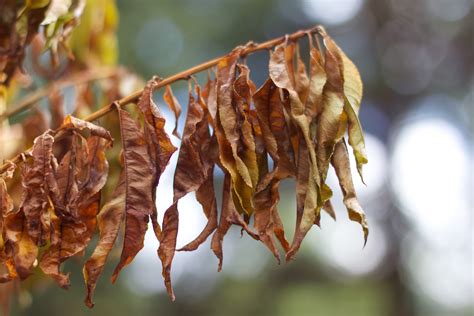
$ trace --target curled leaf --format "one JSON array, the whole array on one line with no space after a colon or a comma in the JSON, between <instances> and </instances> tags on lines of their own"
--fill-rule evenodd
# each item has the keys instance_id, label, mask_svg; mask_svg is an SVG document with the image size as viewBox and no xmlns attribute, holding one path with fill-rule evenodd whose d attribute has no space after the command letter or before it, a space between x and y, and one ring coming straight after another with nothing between
<instances>
[{"instance_id":1,"label":"curled leaf","mask_svg":"<svg viewBox=\"0 0 474 316\"><path fill-rule=\"evenodd\" d=\"M297 215L297 225L292 245L286 256L287 260L291 259L299 248L302 240L313 224L320 211L322 205L321 188L321 181L316 158L316 153L313 146L313 142L310 133L310 121L305 114L305 106L294 84L295 77L293 67L292 53L289 53L285 42L276 47L270 58L269 69L270 76L276 86L286 91L288 98L290 115L291 119L298 129L297 131L299 147L298 152L298 173L302 175L299 179L300 187L297 200L301 201L297 205L297 213L302 215Z\"/></svg>"},{"instance_id":2,"label":"curled leaf","mask_svg":"<svg viewBox=\"0 0 474 316\"><path fill-rule=\"evenodd\" d=\"M165 130L165 120L162 116L157 106L153 100L153 90L157 84L157 78L152 78L146 85L139 100L137 105L145 119L144 128L145 141L146 141L151 162L153 164L152 173L152 178L151 195L154 202L156 199L156 188L160 180L161 175L165 169L171 157L176 150ZM161 228L158 222L156 206L154 204L151 216L151 220L155 234L158 240L161 238Z\"/></svg>"},{"instance_id":3,"label":"curled leaf","mask_svg":"<svg viewBox=\"0 0 474 316\"><path fill-rule=\"evenodd\" d=\"M354 64L341 49L340 52L342 58L344 81L344 109L348 119L348 135L349 143L353 149L358 171L363 182L362 168L368 161L365 149L365 143L362 128L358 116L363 90L363 85L358 70Z\"/></svg>"},{"instance_id":4,"label":"curled leaf","mask_svg":"<svg viewBox=\"0 0 474 316\"><path fill-rule=\"evenodd\" d=\"M87 130L93 135L112 141L112 138L109 131L104 128L90 122L85 121L77 118L70 115L67 115L63 122L62 127L64 129L72 129L82 131Z\"/></svg>"},{"instance_id":5,"label":"curled leaf","mask_svg":"<svg viewBox=\"0 0 474 316\"><path fill-rule=\"evenodd\" d=\"M240 213L252 214L254 209L252 197L255 188L248 167L242 158L239 154L239 146L245 146L241 140L240 129L240 122L233 104L234 91L233 86L235 79L235 71L238 57L240 53L239 50L235 50L220 61L217 67L216 89L217 91L217 106L215 134L219 145L219 158L222 165L231 176L232 184L232 196L235 206Z\"/></svg>"},{"instance_id":6,"label":"curled leaf","mask_svg":"<svg viewBox=\"0 0 474 316\"><path fill-rule=\"evenodd\" d=\"M172 143L164 128L165 124L165 120L160 113L159 109L153 100L153 90L157 83L156 78L152 78L145 87L137 104L145 120L144 125L144 135L152 165L153 164L151 194L154 202L156 199L156 191L161 175L166 167L172 155L176 150L176 148ZM152 211L151 219L155 234L159 241L162 230L157 220L157 212L155 204Z\"/></svg>"},{"instance_id":7,"label":"curled leaf","mask_svg":"<svg viewBox=\"0 0 474 316\"><path fill-rule=\"evenodd\" d=\"M56 172L56 180L58 184L60 196L53 198L55 208L51 218L53 228L51 245L44 254L40 261L40 266L44 272L57 280L62 287L69 287L69 279L67 275L60 273L60 264L69 258L83 251L90 241L95 230L96 218L100 205L100 191L105 184L108 173L108 163L105 157L105 151L111 144L110 140L95 136L91 136L86 142L80 135L73 133L72 148L63 158Z\"/></svg>"},{"instance_id":8,"label":"curled leaf","mask_svg":"<svg viewBox=\"0 0 474 316\"><path fill-rule=\"evenodd\" d=\"M125 193L126 189L125 184L125 174L122 172L117 186L111 198L101 209L97 217L98 228L100 234L98 243L91 256L84 265L83 270L84 279L86 284L87 294L85 301L86 305L91 309L94 305L92 302L92 297L98 280L104 268L107 259L115 243L125 212Z\"/></svg>"},{"instance_id":9,"label":"curled leaf","mask_svg":"<svg viewBox=\"0 0 474 316\"><path fill-rule=\"evenodd\" d=\"M352 179L349 158L346 145L344 140L341 140L336 146L334 154L331 162L333 165L336 172L343 195L343 200L349 214L350 219L357 222L362 226L364 234L364 244L366 243L369 231L364 212L357 198Z\"/></svg>"},{"instance_id":10,"label":"curled leaf","mask_svg":"<svg viewBox=\"0 0 474 316\"><path fill-rule=\"evenodd\" d=\"M197 249L208 237L216 228L218 223L217 212L217 206L214 189L214 164L218 160L217 145L215 137L211 137L208 126L206 115L208 108L202 95L199 86L196 86L197 97L197 101L205 113L201 113L195 106L193 99L190 99L190 103L188 107L189 112L188 117L199 113L195 127L195 131L190 136L184 135L182 140L188 139L183 145L191 147L189 150L194 150L197 154L192 156L197 158L195 169L198 165L202 170L197 172L203 173L203 178L199 182L199 186L196 191L196 198L202 206L205 215L208 221L202 232L193 240L179 250L186 251L191 251ZM196 122L196 118L186 123L185 132L187 125L192 132L193 121ZM194 111L193 115L190 111Z\"/></svg>"},{"instance_id":11,"label":"curled leaf","mask_svg":"<svg viewBox=\"0 0 474 316\"><path fill-rule=\"evenodd\" d=\"M165 89L165 94L164 92L163 97L165 102L173 112L175 116L175 124L172 134L179 138L180 138L180 136L177 130L178 128L178 120L182 110L182 108L180 104L174 95L172 91L171 85L167 85Z\"/></svg>"},{"instance_id":12,"label":"curled leaf","mask_svg":"<svg viewBox=\"0 0 474 316\"><path fill-rule=\"evenodd\" d=\"M139 129L136 123L132 118L129 113L117 107L119 115L124 161L125 192L125 232L121 258L112 275L112 282L115 282L121 269L130 263L136 255L143 247L149 216L153 214L155 206L152 194L154 166L150 159L146 142L143 134Z\"/></svg>"}]
</instances>

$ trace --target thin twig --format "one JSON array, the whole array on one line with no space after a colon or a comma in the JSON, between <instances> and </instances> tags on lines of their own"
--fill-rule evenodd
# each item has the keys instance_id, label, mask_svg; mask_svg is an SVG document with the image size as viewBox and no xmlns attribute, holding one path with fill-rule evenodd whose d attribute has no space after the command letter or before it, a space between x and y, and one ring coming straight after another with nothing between
<instances>
[{"instance_id":1,"label":"thin twig","mask_svg":"<svg viewBox=\"0 0 474 316\"><path fill-rule=\"evenodd\" d=\"M258 51L270 49L286 40L290 40L295 41L305 36L309 33L321 33L325 30L320 26L316 26L310 29L301 30L291 34L277 38L258 44L250 42L246 46L242 47L241 55L245 56ZM226 55L208 61L161 80L154 88L158 89L180 80L185 80L190 76L216 66L220 61L226 57ZM121 107L128 104L136 103L141 95L143 90L139 90L119 100L115 101L108 105L87 116L84 120L89 121L97 120L115 109L117 106ZM18 164L23 160L21 158L23 154L27 156L31 153L31 148L29 148L8 161ZM5 163L0 168L0 174L2 174L9 169L10 163Z\"/></svg>"},{"instance_id":2,"label":"thin twig","mask_svg":"<svg viewBox=\"0 0 474 316\"><path fill-rule=\"evenodd\" d=\"M77 73L66 78L59 80L39 89L32 93L26 96L17 103L13 105L6 111L0 115L0 122L14 115L27 109L44 97L48 96L53 89L61 90L67 87L82 84L87 82L109 78L114 75L123 70L124 69L107 67L108 68L98 68Z\"/></svg>"}]
</instances>

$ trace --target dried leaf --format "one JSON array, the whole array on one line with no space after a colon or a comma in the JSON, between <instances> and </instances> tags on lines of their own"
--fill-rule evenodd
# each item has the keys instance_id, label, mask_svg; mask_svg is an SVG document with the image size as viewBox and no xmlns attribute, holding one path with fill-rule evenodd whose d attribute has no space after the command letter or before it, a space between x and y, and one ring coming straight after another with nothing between
<instances>
[{"instance_id":1,"label":"dried leaf","mask_svg":"<svg viewBox=\"0 0 474 316\"><path fill-rule=\"evenodd\" d=\"M163 275L168 293L172 300L174 300L174 296L171 283L170 271L173 257L175 252L178 229L178 201L188 193L199 190L206 181L210 188L206 188L211 195L204 197L200 191L200 197L210 201L204 201L203 207L207 207L209 203L215 207L215 200L213 187L213 183L206 180L212 179L213 161L206 157L207 153L201 150L210 146L210 136L206 118L204 112L190 91L189 98L188 111L176 168L174 176L173 192L173 203L165 213L163 224L163 232L158 253L163 265ZM191 246L185 246L184 251L191 247L197 247L201 243L212 233L217 223L216 222L204 232L208 236L199 236L200 240L191 242ZM208 214L212 211L217 212L216 210L207 210Z\"/></svg>"},{"instance_id":2,"label":"dried leaf","mask_svg":"<svg viewBox=\"0 0 474 316\"><path fill-rule=\"evenodd\" d=\"M156 187L158 186L159 180L176 148L172 143L164 128L165 124L165 120L160 113L159 109L153 100L153 90L157 83L157 78L152 78L145 87L138 103L138 106L145 119L144 126L144 136L146 141L151 162L153 166L151 193L154 202L156 199ZM152 212L151 219L155 234L158 240L161 238L161 229L157 219L157 214L156 205L154 205Z\"/></svg>"},{"instance_id":3,"label":"dried leaf","mask_svg":"<svg viewBox=\"0 0 474 316\"><path fill-rule=\"evenodd\" d=\"M255 208L254 219L254 225L259 235L259 238L264 244L270 250L280 264L279 253L273 238L274 231L273 214L275 212L276 204L279 198L278 185L280 183L271 179L269 185L262 185L263 189L258 189L254 197ZM257 119L253 118L252 123L256 141L256 152L258 161L259 179L259 185L266 181L266 177L269 175L268 170L268 156L265 147L261 129Z\"/></svg>"},{"instance_id":4,"label":"dried leaf","mask_svg":"<svg viewBox=\"0 0 474 316\"><path fill-rule=\"evenodd\" d=\"M181 106L176 98L173 93L170 85L167 85L165 89L165 94L164 92L163 97L165 102L173 112L175 116L175 124L172 134L179 138L180 138L180 136L177 130L178 128L178 120L182 110Z\"/></svg>"},{"instance_id":5,"label":"dried leaf","mask_svg":"<svg viewBox=\"0 0 474 316\"><path fill-rule=\"evenodd\" d=\"M292 245L286 255L286 259L290 260L299 248L302 240L313 224L320 211L322 205L321 188L321 180L316 159L316 155L310 133L310 121L305 114L305 107L293 83L294 74L292 70L293 61L287 51L285 43L276 47L270 58L269 69L270 76L276 86L287 91L291 119L298 128L299 141L298 160L298 172L306 176L296 178L300 180L300 185L299 196L300 204L296 209L301 209L303 203L301 202L304 198L304 206L301 216L297 216L297 226ZM309 159L309 163L305 163L306 159ZM307 182L304 177L308 177Z\"/></svg>"},{"instance_id":6,"label":"dried leaf","mask_svg":"<svg viewBox=\"0 0 474 316\"><path fill-rule=\"evenodd\" d=\"M153 215L155 206L152 194L154 165L150 160L148 149L143 133L139 129L136 123L132 118L129 113L117 107L117 110L119 114L123 153L124 157L124 166L125 188L126 193L125 200L125 232L122 252L120 260L114 271L111 282L115 282L121 269L130 263L136 255L143 247L144 239L147 227L149 216Z\"/></svg>"},{"instance_id":7,"label":"dried leaf","mask_svg":"<svg viewBox=\"0 0 474 316\"><path fill-rule=\"evenodd\" d=\"M55 207L54 213L51 217L54 229L52 233L53 239L50 247L44 254L40 261L40 266L45 273L51 275L63 287L69 287L69 276L60 273L60 264L75 255L82 252L91 240L96 224L96 217L100 204L100 191L105 184L108 172L108 163L105 157L105 150L111 145L111 141L97 136L91 136L87 141L87 146L84 146L85 140L77 134L73 134L71 150L64 156L56 172L56 179L61 197L53 199Z\"/></svg>"},{"instance_id":8,"label":"dried leaf","mask_svg":"<svg viewBox=\"0 0 474 316\"><path fill-rule=\"evenodd\" d=\"M222 271L223 257L223 252L222 248L223 238L230 228L232 224L228 219L233 212L236 212L235 208L232 202L231 192L231 178L230 174L226 173L224 179L222 201L221 213L217 229L213 235L211 243L211 248L215 254L219 261L218 264L218 271Z\"/></svg>"},{"instance_id":9,"label":"dried leaf","mask_svg":"<svg viewBox=\"0 0 474 316\"><path fill-rule=\"evenodd\" d=\"M365 149L365 143L362 128L358 116L363 90L363 85L358 70L354 64L341 49L340 54L342 58L343 66L345 103L344 104L344 109L348 119L348 127L349 143L353 149L358 171L363 182L362 168L368 161Z\"/></svg>"},{"instance_id":10,"label":"dried leaf","mask_svg":"<svg viewBox=\"0 0 474 316\"><path fill-rule=\"evenodd\" d=\"M239 153L248 171L252 186L252 188L255 188L258 182L259 174L257 162L255 141L253 133L253 128L250 119L250 108L252 97L256 89L254 84L250 79L250 69L245 65L241 64L237 64L239 74L233 84L234 90L234 102L238 118L237 122L240 127L242 148L238 148L241 153Z\"/></svg>"},{"instance_id":11,"label":"dried leaf","mask_svg":"<svg viewBox=\"0 0 474 316\"><path fill-rule=\"evenodd\" d=\"M312 46L311 42L310 55L310 79L308 91L308 96L306 100L306 107L305 105L306 114L311 120L312 123L315 122L316 115L322 111L323 103L323 90L327 80L327 76L324 67L324 63L322 59L321 54L318 49ZM314 134L313 138L316 136Z\"/></svg>"},{"instance_id":12,"label":"dried leaf","mask_svg":"<svg viewBox=\"0 0 474 316\"><path fill-rule=\"evenodd\" d=\"M61 127L66 130L68 129L72 129L80 131L87 130L93 135L103 138L112 142L112 138L109 131L104 128L90 122L79 119L70 115L67 115L63 122Z\"/></svg>"},{"instance_id":13,"label":"dried leaf","mask_svg":"<svg viewBox=\"0 0 474 316\"><path fill-rule=\"evenodd\" d=\"M199 120L195 127L195 131L192 138L193 142L192 145L194 150L198 153L202 170L201 173L204 173L204 179L202 179L198 189L196 191L196 198L202 206L205 215L208 221L202 232L192 241L187 244L178 250L183 251L191 251L197 249L217 227L218 223L217 212L217 206L214 189L214 165L218 159L217 144L215 137L211 137L207 123L208 123L205 114L209 114L207 106L198 84L196 87L197 101L205 113L199 115ZM193 114L189 111L188 117ZM197 109L192 112L199 113ZM190 105L195 106L191 101ZM188 111L192 110L188 106ZM182 142L182 146L186 144ZM189 126L187 121L186 126ZM191 120L189 123L192 124ZM191 129L192 125L189 128Z\"/></svg>"},{"instance_id":14,"label":"dried leaf","mask_svg":"<svg viewBox=\"0 0 474 316\"><path fill-rule=\"evenodd\" d=\"M220 61L217 67L217 76L216 81L217 89L217 108L215 134L217 138L219 146L219 153L220 162L225 169L230 174L232 182L232 198L237 209L241 213L252 214L254 209L252 196L255 189L248 167L239 155L239 146L243 146L239 132L241 127L238 120L236 110L233 105L233 101L234 93L233 84L235 80L235 70L239 54L239 50L235 50Z\"/></svg>"},{"instance_id":15,"label":"dried leaf","mask_svg":"<svg viewBox=\"0 0 474 316\"><path fill-rule=\"evenodd\" d=\"M85 227L75 227L79 224L77 211L69 202L74 199L78 192L78 182L79 173L83 170L85 158L85 152L80 150L80 144L81 140L79 136L74 133L73 137L71 150L64 156L55 173L55 179L58 191L53 193L52 199L54 208L49 210L49 219L51 223L51 245L45 252L40 261L40 266L44 273L48 274L56 280L61 287L68 288L70 284L68 275L61 273L60 266L62 260L71 257L67 253L74 245L75 240L81 242L80 236ZM64 247L66 254L62 254Z\"/></svg>"},{"instance_id":16,"label":"dried leaf","mask_svg":"<svg viewBox=\"0 0 474 316\"><path fill-rule=\"evenodd\" d=\"M327 75L327 80L323 92L323 106L322 111L318 119L317 128L317 142L318 164L322 179L325 180L331 157L334 151L335 145L343 136L345 130L345 126L343 117L344 103L344 95L343 76L341 68L342 62L338 47L326 33L323 38L326 49L325 52L325 71Z\"/></svg>"},{"instance_id":17,"label":"dried leaf","mask_svg":"<svg viewBox=\"0 0 474 316\"><path fill-rule=\"evenodd\" d=\"M21 279L28 277L32 269L38 253L38 247L45 244L49 238L49 209L51 205L49 198L49 192L54 181L53 167L56 163L52 151L54 140L49 131L35 139L32 151L33 162L30 164L24 164L22 171L22 183L24 190L21 204L19 209L15 212L8 214L5 220L6 233L5 240L6 246L10 248L16 271Z\"/></svg>"},{"instance_id":18,"label":"dried leaf","mask_svg":"<svg viewBox=\"0 0 474 316\"><path fill-rule=\"evenodd\" d=\"M100 235L99 237L99 241L93 253L84 265L83 274L87 289L87 295L85 301L86 305L91 309L94 305L92 302L92 297L98 280L104 268L107 259L116 241L122 221L124 217L125 211L126 181L124 172L122 171L118 184L111 198L101 209L97 217L98 226Z\"/></svg>"},{"instance_id":19,"label":"dried leaf","mask_svg":"<svg viewBox=\"0 0 474 316\"><path fill-rule=\"evenodd\" d=\"M369 231L364 212L357 198L352 179L352 174L351 174L349 158L346 145L344 140L341 140L336 146L334 154L331 162L335 169L344 198L343 200L349 214L350 219L357 222L362 226L364 234L364 245L367 241Z\"/></svg>"},{"instance_id":20,"label":"dried leaf","mask_svg":"<svg viewBox=\"0 0 474 316\"><path fill-rule=\"evenodd\" d=\"M272 229L285 251L288 251L289 246L284 235L284 230L276 206L279 200L279 195L278 188L281 180L286 178L295 176L295 168L294 155L291 144L290 135L285 117L283 104L280 99L279 91L271 79L268 79L260 89L253 96L262 139L266 150L273 160L274 168L270 173L266 170L268 165L265 151L260 154L262 162L258 164L261 174L255 198L256 208L255 219L255 223L259 232L260 238L277 257L275 247L270 234ZM265 214L262 221L260 218L259 212ZM257 128L255 135L259 134Z\"/></svg>"}]
</instances>

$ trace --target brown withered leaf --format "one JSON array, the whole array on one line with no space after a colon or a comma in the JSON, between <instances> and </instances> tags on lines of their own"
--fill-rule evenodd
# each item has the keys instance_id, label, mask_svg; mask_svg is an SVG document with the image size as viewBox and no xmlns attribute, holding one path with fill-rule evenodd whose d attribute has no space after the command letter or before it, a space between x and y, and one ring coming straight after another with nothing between
<instances>
[{"instance_id":1,"label":"brown withered leaf","mask_svg":"<svg viewBox=\"0 0 474 316\"><path fill-rule=\"evenodd\" d=\"M56 172L56 178L60 196L53 198L54 210L51 220L53 228L51 245L45 252L40 261L40 266L44 272L57 280L61 287L69 287L69 277L59 271L61 263L84 250L90 241L95 230L96 218L100 204L100 191L105 184L108 173L108 163L105 157L105 150L111 146L111 140L92 135L87 141L78 134L72 133L71 148L63 158Z\"/></svg>"},{"instance_id":2,"label":"brown withered leaf","mask_svg":"<svg viewBox=\"0 0 474 316\"><path fill-rule=\"evenodd\" d=\"M317 48L313 46L312 37L310 37L310 80L309 85L308 94L305 105L305 109L307 116L311 119L311 123L316 123L315 117L322 111L323 103L323 90L327 80L327 76L324 67L324 62L322 58L321 54ZM314 139L316 135L316 131L314 130L312 125L312 138Z\"/></svg>"},{"instance_id":3,"label":"brown withered leaf","mask_svg":"<svg viewBox=\"0 0 474 316\"><path fill-rule=\"evenodd\" d=\"M44 253L40 261L40 266L44 273L55 279L62 288L69 288L69 277L60 271L61 260L63 255L61 252L63 245L72 242L71 237L74 238L74 232L81 236L81 230L85 230L85 227L77 227L75 232L68 229L71 224L78 221L77 211L69 203L78 193L78 181L79 173L83 170L85 159L85 152L80 150L80 136L73 134L72 146L69 152L64 156L55 173L55 178L57 185L57 192L53 192L52 199L54 208L49 210L49 217L51 225L51 245Z\"/></svg>"},{"instance_id":4,"label":"brown withered leaf","mask_svg":"<svg viewBox=\"0 0 474 316\"><path fill-rule=\"evenodd\" d=\"M24 279L30 275L34 263L37 258L38 251L38 247L45 244L49 239L50 228L49 225L49 210L51 206L49 198L49 191L54 180L54 166L56 163L52 151L54 139L49 130L35 139L31 154L33 158L33 162L24 164L22 170L22 185L24 189L21 204L17 211L9 213L5 219L5 226L6 230L5 239L5 246L9 249L16 270L20 278Z\"/></svg>"},{"instance_id":5,"label":"brown withered leaf","mask_svg":"<svg viewBox=\"0 0 474 316\"><path fill-rule=\"evenodd\" d=\"M112 141L112 138L109 131L102 127L90 122L82 120L70 115L67 115L63 122L61 127L65 130L69 129L73 129L78 131L82 131L87 130L93 135Z\"/></svg>"},{"instance_id":6,"label":"brown withered leaf","mask_svg":"<svg viewBox=\"0 0 474 316\"><path fill-rule=\"evenodd\" d=\"M348 211L349 217L352 220L357 222L362 226L364 234L364 245L367 241L369 231L365 215L365 214L357 198L352 179L349 158L346 145L343 138L341 141L337 143L331 162L336 172L343 195L343 201Z\"/></svg>"},{"instance_id":7,"label":"brown withered leaf","mask_svg":"<svg viewBox=\"0 0 474 316\"><path fill-rule=\"evenodd\" d=\"M126 180L124 172L123 170L119 178L119 182L111 198L102 208L97 216L97 220L99 232L99 241L91 256L84 265L83 270L84 279L86 284L87 294L85 301L86 305L90 308L94 306L92 298L97 282L104 268L107 259L116 241L125 212Z\"/></svg>"},{"instance_id":8,"label":"brown withered leaf","mask_svg":"<svg viewBox=\"0 0 474 316\"><path fill-rule=\"evenodd\" d=\"M165 120L161 114L157 106L153 100L153 90L157 84L157 79L154 78L149 81L145 87L138 103L138 106L145 119L144 133L147 141L150 147L150 154L152 155L153 161L157 161L158 174L161 175L168 163L172 155L176 151L176 147L172 143L164 128L165 124ZM159 175L157 180L159 180Z\"/></svg>"},{"instance_id":9,"label":"brown withered leaf","mask_svg":"<svg viewBox=\"0 0 474 316\"><path fill-rule=\"evenodd\" d=\"M309 36L310 46L310 79L308 96L305 107L306 114L310 120L310 134L315 147L317 146L317 115L321 113L323 106L323 95L324 87L327 81L327 76L324 67L324 63L320 51L315 47L314 47L312 34ZM332 194L331 190L323 181L322 186L322 190L324 203L323 208L333 219L337 219L329 199ZM320 214L318 214L314 223L319 226L319 222Z\"/></svg>"},{"instance_id":10,"label":"brown withered leaf","mask_svg":"<svg viewBox=\"0 0 474 316\"><path fill-rule=\"evenodd\" d=\"M299 98L303 104L306 104L309 92L310 79L307 73L305 64L301 58L300 52L300 48L298 44L292 43L286 47L287 51L290 46L295 46L294 51L295 49L296 55L296 60L294 61L295 65L294 84L295 90L297 91ZM286 57L289 58L288 62L293 62L293 56Z\"/></svg>"},{"instance_id":11,"label":"brown withered leaf","mask_svg":"<svg viewBox=\"0 0 474 316\"><path fill-rule=\"evenodd\" d=\"M218 159L217 144L215 137L211 137L208 126L207 120L211 119L206 102L209 98L202 93L199 85L196 85L197 102L204 113L200 116L199 121L196 125L196 129L194 135L192 144L195 150L199 153L201 167L206 175L196 192L196 198L202 206L205 215L208 220L207 224L202 231L195 239L178 250L180 251L191 251L197 249L209 236L216 228L218 223L217 212L217 206L214 188L214 165ZM207 89L209 89L210 82L209 80ZM195 110L194 112L199 112Z\"/></svg>"},{"instance_id":12,"label":"brown withered leaf","mask_svg":"<svg viewBox=\"0 0 474 316\"><path fill-rule=\"evenodd\" d=\"M153 100L153 90L157 83L157 78L152 78L146 85L139 100L137 105L144 117L144 135L150 157L151 162L154 166L152 176L152 192L151 192L153 201L156 201L156 191L161 175L166 167L172 155L176 150L176 148L172 143L164 128L165 124L165 120L162 116L157 106ZM156 204L154 206L151 217L151 219L155 234L158 240L160 239L161 229L157 219L157 215Z\"/></svg>"},{"instance_id":13,"label":"brown withered leaf","mask_svg":"<svg viewBox=\"0 0 474 316\"><path fill-rule=\"evenodd\" d=\"M252 214L254 209L252 196L255 189L253 181L247 166L243 160L239 155L239 147L243 145L241 139L240 130L241 126L233 103L234 91L233 84L235 80L236 65L240 53L240 49L236 49L220 61L217 66L216 90L217 92L217 108L215 128L215 133L219 146L219 154L220 162L225 169L231 176L232 188L231 196L234 201L235 206L240 213Z\"/></svg>"},{"instance_id":14,"label":"brown withered leaf","mask_svg":"<svg viewBox=\"0 0 474 316\"><path fill-rule=\"evenodd\" d=\"M120 125L124 162L125 189L126 193L125 200L125 231L121 258L112 275L112 282L115 282L121 269L130 263L136 255L143 247L149 216L153 215L155 206L152 194L153 178L153 174L154 166L150 159L147 146L144 135L128 112L117 107L119 115Z\"/></svg>"},{"instance_id":15,"label":"brown withered leaf","mask_svg":"<svg viewBox=\"0 0 474 316\"><path fill-rule=\"evenodd\" d=\"M203 110L194 97L189 91L189 101L186 121L174 177L173 190L173 203L165 213L163 223L163 232L158 253L163 264L163 275L168 293L172 300L175 300L172 288L170 273L172 261L175 252L179 215L177 206L179 200L189 192L198 191L205 183L211 187L205 189L210 196L204 197L201 191L199 196L208 200L203 204L203 208L208 207L208 203L215 205L213 185L208 179L212 179L213 166L213 162L207 157L208 153L204 152L205 147L209 147L210 143L210 136L207 124L207 119ZM185 246L183 250L189 250L186 248L196 247L206 239L216 227L217 224L214 220L213 226L204 231L206 235L200 236L198 241L191 242L191 246ZM210 216L211 210L207 210Z\"/></svg>"},{"instance_id":16,"label":"brown withered leaf","mask_svg":"<svg viewBox=\"0 0 474 316\"><path fill-rule=\"evenodd\" d=\"M207 102L206 102L209 114L211 119L209 121L213 128L215 128L214 123L216 119L217 111L217 88L216 79L212 80L208 80L208 82L206 85L207 89L206 90L207 98Z\"/></svg>"},{"instance_id":17,"label":"brown withered leaf","mask_svg":"<svg viewBox=\"0 0 474 316\"><path fill-rule=\"evenodd\" d=\"M165 212L163 220L163 229L160 241L160 245L158 251L158 255L162 262L162 274L165 281L165 286L167 290L169 297L174 302L175 298L171 282L171 267L176 247L176 240L178 232L179 220L179 215L177 207L177 203L174 202Z\"/></svg>"},{"instance_id":18,"label":"brown withered leaf","mask_svg":"<svg viewBox=\"0 0 474 316\"><path fill-rule=\"evenodd\" d=\"M205 242L210 235L214 232L217 227L218 223L218 217L217 204L215 196L214 185L214 178L213 176L214 166L212 166L207 177L205 182L203 182L196 192L196 198L202 206L205 215L208 221L207 221L206 225L201 232L196 238L179 249L177 251L192 251L198 248L201 244Z\"/></svg>"},{"instance_id":19,"label":"brown withered leaf","mask_svg":"<svg viewBox=\"0 0 474 316\"><path fill-rule=\"evenodd\" d=\"M232 224L240 226L245 231L254 239L258 241L259 236L248 227L247 223L237 211L232 198L232 183L230 174L221 166L220 166L224 174L224 178L222 200L221 212L218 226L212 237L211 244L211 248L218 259L218 271L222 271L223 259L223 239L232 225Z\"/></svg>"},{"instance_id":20,"label":"brown withered leaf","mask_svg":"<svg viewBox=\"0 0 474 316\"><path fill-rule=\"evenodd\" d=\"M279 200L279 195L278 188L281 180L286 178L295 176L295 167L294 156L289 133L285 117L283 104L280 99L279 90L275 85L271 79L267 79L261 88L255 93L253 97L262 140L265 149L273 160L274 168L270 173L267 173L268 164L266 157L266 153L261 153L261 163L259 163L260 179L255 197L256 208L255 221L261 240L266 243L270 250L275 254L275 247L270 235L270 228L273 227L273 232L280 242L285 251L288 251L289 246L284 234L284 229L276 207ZM265 214L262 221L259 219L260 215L256 215L261 212ZM254 134L259 134L257 129ZM262 237L262 233L267 236Z\"/></svg>"},{"instance_id":21,"label":"brown withered leaf","mask_svg":"<svg viewBox=\"0 0 474 316\"><path fill-rule=\"evenodd\" d=\"M297 201L301 200L297 209L302 209L301 216L297 216L297 226L291 248L287 251L286 259L290 260L298 250L302 240L313 224L319 213L322 204L321 189L321 181L316 158L316 155L310 133L310 121L305 114L305 106L300 97L293 82L295 78L293 70L293 57L292 53L293 49L288 50L287 42L276 46L276 47L270 58L269 69L270 76L276 86L284 90L288 96L289 110L291 119L298 128L297 134L299 138L298 158L297 160L299 173L305 176L296 178L300 180L299 191Z\"/></svg>"},{"instance_id":22,"label":"brown withered leaf","mask_svg":"<svg viewBox=\"0 0 474 316\"><path fill-rule=\"evenodd\" d=\"M340 48L339 48L342 59L344 82L344 95L345 93L344 102L344 109L348 119L348 136L349 143L353 149L358 171L363 182L362 166L367 163L368 159L366 154L364 137L361 125L358 116L361 101L363 92L363 84L359 72L354 64Z\"/></svg>"},{"instance_id":23,"label":"brown withered leaf","mask_svg":"<svg viewBox=\"0 0 474 316\"><path fill-rule=\"evenodd\" d=\"M224 237L232 225L232 224L228 219L232 212L236 212L235 208L232 202L231 192L231 177L229 173L225 173L223 188L221 212L219 222L217 229L214 233L211 242L211 248L215 254L219 261L218 264L218 271L222 271L223 257L223 245L222 245Z\"/></svg>"},{"instance_id":24,"label":"brown withered leaf","mask_svg":"<svg viewBox=\"0 0 474 316\"><path fill-rule=\"evenodd\" d=\"M257 162L255 141L253 133L253 128L250 119L250 108L252 100L252 96L255 94L256 88L254 83L250 79L250 70L245 64L236 64L239 74L233 83L234 93L234 99L233 101L235 105L237 117L237 122L240 127L242 148L238 148L241 153L238 154L242 157L242 160L247 168L253 188L255 188L258 182L259 174Z\"/></svg>"},{"instance_id":25,"label":"brown withered leaf","mask_svg":"<svg viewBox=\"0 0 474 316\"><path fill-rule=\"evenodd\" d=\"M262 130L256 117L256 112L251 113L255 114L252 120L252 125L255 137L256 151L258 164L259 178L259 183L263 188L258 189L254 197L255 208L254 219L254 226L258 233L260 241L270 250L280 264L280 258L279 253L273 238L274 232L274 218L273 213L275 212L276 204L279 198L278 190L273 190L278 188L278 182L272 181L270 179L270 185L262 184L268 175L268 156L262 134Z\"/></svg>"},{"instance_id":26,"label":"brown withered leaf","mask_svg":"<svg viewBox=\"0 0 474 316\"><path fill-rule=\"evenodd\" d=\"M180 136L177 130L178 128L178 122L180 115L182 111L182 108L180 104L174 95L172 89L170 85L167 85L164 92L163 97L164 101L173 112L175 116L175 124L172 134L179 138L180 138Z\"/></svg>"},{"instance_id":27,"label":"brown withered leaf","mask_svg":"<svg viewBox=\"0 0 474 316\"><path fill-rule=\"evenodd\" d=\"M317 143L318 165L321 174L321 178L325 181L331 157L334 151L335 144L343 137L345 131L344 102L344 95L343 76L341 68L342 62L339 50L333 40L326 34L323 37L325 48L325 64L324 64L327 80L323 92L323 106L317 122Z\"/></svg>"}]
</instances>

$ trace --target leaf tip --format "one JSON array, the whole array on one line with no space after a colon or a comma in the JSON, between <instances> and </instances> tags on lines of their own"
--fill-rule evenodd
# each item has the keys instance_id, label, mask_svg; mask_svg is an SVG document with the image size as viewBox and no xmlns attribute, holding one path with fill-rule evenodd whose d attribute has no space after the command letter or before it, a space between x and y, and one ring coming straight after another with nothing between
<instances>
[{"instance_id":1,"label":"leaf tip","mask_svg":"<svg viewBox=\"0 0 474 316\"><path fill-rule=\"evenodd\" d=\"M365 248L366 244L367 244L369 232L368 227L364 227L363 229L364 233L364 243L363 248Z\"/></svg>"}]
</instances>

